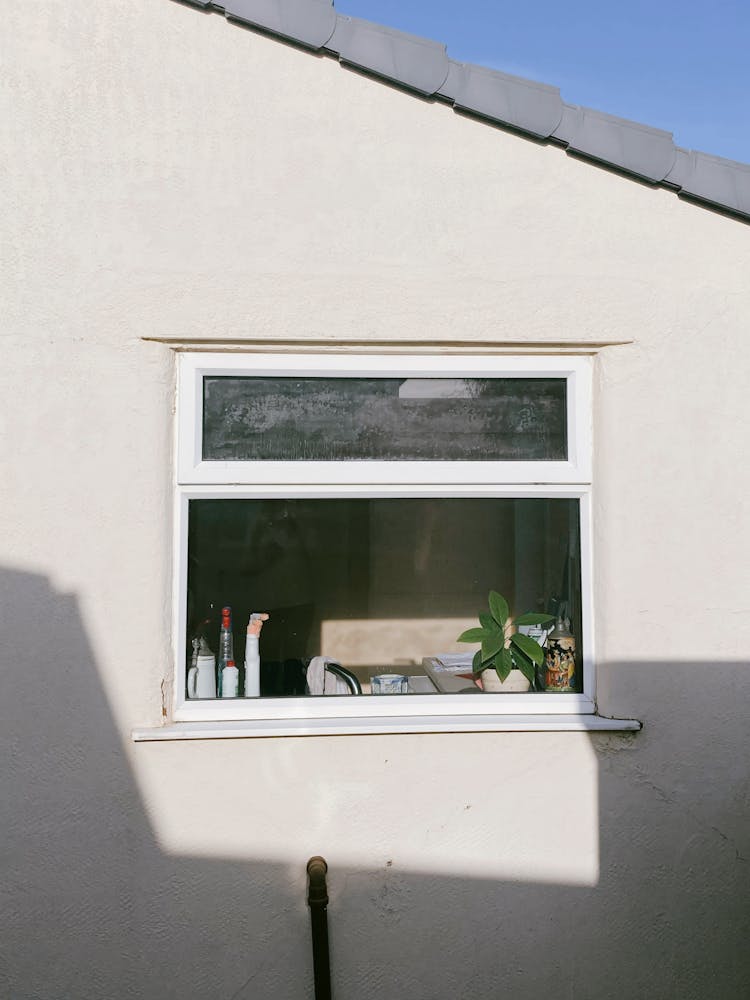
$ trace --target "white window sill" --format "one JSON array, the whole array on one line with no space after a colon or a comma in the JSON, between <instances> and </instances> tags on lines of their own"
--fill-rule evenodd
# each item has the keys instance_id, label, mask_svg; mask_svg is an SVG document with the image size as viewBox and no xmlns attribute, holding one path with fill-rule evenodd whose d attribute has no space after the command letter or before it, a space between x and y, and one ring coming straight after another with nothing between
<instances>
[{"instance_id":1,"label":"white window sill","mask_svg":"<svg viewBox=\"0 0 750 1000\"><path fill-rule=\"evenodd\" d=\"M181 740L247 738L291 736L339 736L420 733L523 732L565 732L639 731L642 727L641 721L630 719L612 719L594 715L507 715L459 716L439 716L336 718L200 722L179 722L158 727L133 729L132 737L135 742Z\"/></svg>"}]
</instances>

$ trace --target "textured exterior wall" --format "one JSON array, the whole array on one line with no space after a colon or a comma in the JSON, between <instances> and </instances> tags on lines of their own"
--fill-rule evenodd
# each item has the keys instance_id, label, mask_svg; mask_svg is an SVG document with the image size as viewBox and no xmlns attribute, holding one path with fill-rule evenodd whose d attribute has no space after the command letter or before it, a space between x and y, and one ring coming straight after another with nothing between
<instances>
[{"instance_id":1,"label":"textured exterior wall","mask_svg":"<svg viewBox=\"0 0 750 1000\"><path fill-rule=\"evenodd\" d=\"M337 998L543 997L739 997L748 982L748 662L748 470L741 457L746 434L750 243L747 226L342 69L335 62L226 25L222 18L162 0L113 0L93 6L41 0L4 11L1 149L3 453L0 576L4 613L0 722L3 762L0 993L17 998L312 997L304 866L312 853L329 858L334 985ZM638 736L507 734L249 740L133 745L130 730L161 722L163 683L171 677L170 617L173 357L170 347L144 338L285 344L289 341L501 345L633 341L597 355L595 415L596 632L603 712L646 721Z\"/></svg>"}]
</instances>

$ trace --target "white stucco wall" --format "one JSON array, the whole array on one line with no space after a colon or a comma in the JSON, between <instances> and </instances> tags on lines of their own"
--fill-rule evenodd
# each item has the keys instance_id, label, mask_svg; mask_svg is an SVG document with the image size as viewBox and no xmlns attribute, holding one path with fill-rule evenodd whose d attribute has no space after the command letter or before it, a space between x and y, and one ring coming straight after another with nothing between
<instances>
[{"instance_id":1,"label":"white stucco wall","mask_svg":"<svg viewBox=\"0 0 750 1000\"><path fill-rule=\"evenodd\" d=\"M165 0L111 0L98 6L42 0L4 10L0 109L3 453L0 584L5 614L0 685L5 779L0 992L11 997L311 997L304 866L318 852L330 863L330 925L336 998L541 997L739 997L747 983L748 795L748 474L746 462L750 239L747 225L390 88L314 56ZM134 745L132 727L159 724L170 659L173 352L169 340L217 345L422 345L445 350L543 348L627 341L597 353L595 369L595 602L600 704L606 714L645 720L639 735L505 734L248 740Z\"/></svg>"}]
</instances>

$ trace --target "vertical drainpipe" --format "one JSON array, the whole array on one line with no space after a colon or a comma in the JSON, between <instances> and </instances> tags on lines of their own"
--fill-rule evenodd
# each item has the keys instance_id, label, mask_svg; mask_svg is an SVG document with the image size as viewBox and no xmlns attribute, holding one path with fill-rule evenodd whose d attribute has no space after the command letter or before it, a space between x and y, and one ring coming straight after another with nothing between
<instances>
[{"instance_id":1,"label":"vertical drainpipe","mask_svg":"<svg viewBox=\"0 0 750 1000\"><path fill-rule=\"evenodd\" d=\"M328 867L324 858L316 855L307 862L308 886L308 903L311 915L315 1000L331 1000L329 949L327 919L327 911L328 899L326 877Z\"/></svg>"}]
</instances>

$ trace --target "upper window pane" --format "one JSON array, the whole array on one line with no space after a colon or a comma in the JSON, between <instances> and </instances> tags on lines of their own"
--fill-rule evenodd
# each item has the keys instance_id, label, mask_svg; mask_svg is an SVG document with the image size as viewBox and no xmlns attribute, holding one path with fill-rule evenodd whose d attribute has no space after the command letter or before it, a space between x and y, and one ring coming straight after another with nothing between
<instances>
[{"instance_id":1,"label":"upper window pane","mask_svg":"<svg viewBox=\"0 0 750 1000\"><path fill-rule=\"evenodd\" d=\"M334 461L349 460L510 462L567 460L566 378L382 378L245 376L206 376L203 380L203 461Z\"/></svg>"}]
</instances>

